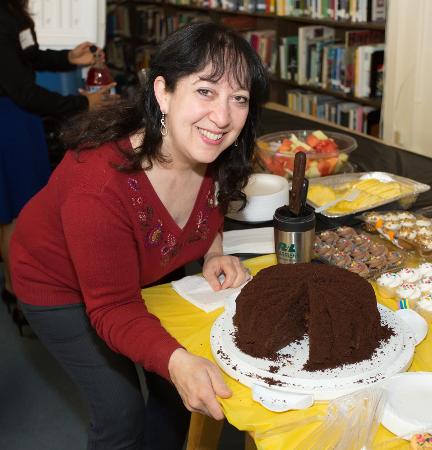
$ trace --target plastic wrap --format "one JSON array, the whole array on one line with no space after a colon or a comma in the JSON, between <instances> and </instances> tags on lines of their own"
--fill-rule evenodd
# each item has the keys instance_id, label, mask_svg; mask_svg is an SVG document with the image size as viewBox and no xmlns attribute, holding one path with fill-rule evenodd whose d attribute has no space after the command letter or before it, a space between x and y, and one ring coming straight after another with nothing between
<instances>
[{"instance_id":1,"label":"plastic wrap","mask_svg":"<svg viewBox=\"0 0 432 450\"><path fill-rule=\"evenodd\" d=\"M327 414L322 424L305 438L294 450L363 450L372 449L372 442L380 422L385 402L385 391L380 387L363 389L352 394L340 397L330 402L328 407Z\"/></svg>"}]
</instances>

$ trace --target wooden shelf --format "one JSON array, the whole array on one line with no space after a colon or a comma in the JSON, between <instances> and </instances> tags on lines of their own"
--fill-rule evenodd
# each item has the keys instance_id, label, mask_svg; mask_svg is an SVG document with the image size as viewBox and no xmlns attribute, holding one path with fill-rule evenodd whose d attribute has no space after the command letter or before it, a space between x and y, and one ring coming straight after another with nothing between
<instances>
[{"instance_id":1,"label":"wooden shelf","mask_svg":"<svg viewBox=\"0 0 432 450\"><path fill-rule=\"evenodd\" d=\"M270 80L275 83L279 83L284 85L288 88L307 90L321 94L325 94L333 96L347 101L351 101L357 103L374 107L379 108L381 107L381 98L367 98L357 97L335 90L322 88L318 86L312 85L304 85L288 80L282 79L273 75Z\"/></svg>"},{"instance_id":2,"label":"wooden shelf","mask_svg":"<svg viewBox=\"0 0 432 450\"><path fill-rule=\"evenodd\" d=\"M303 16L282 16L274 14L257 12L236 11L219 8L212 8L193 5L181 5L165 2L164 6L178 10L186 10L202 12L213 12L222 15L235 15L246 16L276 20L280 20L292 22L297 22L301 24L308 24L328 26L337 28L352 29L372 29L385 31L385 23L381 22L362 22L340 21L336 21L328 19L319 19Z\"/></svg>"},{"instance_id":3,"label":"wooden shelf","mask_svg":"<svg viewBox=\"0 0 432 450\"><path fill-rule=\"evenodd\" d=\"M136 5L156 5L161 7L165 12L166 25L170 23L169 18L182 13L202 14L218 22L227 17L228 26L237 27L239 31L251 30L274 29L276 33L278 46L280 37L296 35L299 28L309 25L324 26L334 28L336 40L344 42L344 31L363 30L376 31L384 36L386 27L385 22L353 22L345 20L318 19L307 16L283 16L272 13L259 12L237 11L220 8L213 8L189 4L179 4L171 3L167 0L156 1L122 0L108 0L108 4L129 5L132 11ZM270 74L271 85L272 86L270 100L284 105L286 98L286 90L291 89L299 89L331 96L346 102L351 102L380 109L382 102L381 98L361 98L339 91L314 85L301 84L288 80L279 77L279 61L275 66L276 74ZM119 35L127 42L131 42L132 48L147 44L152 45L158 44L146 41L144 37L136 35L131 37ZM241 20L242 16L246 20Z\"/></svg>"}]
</instances>

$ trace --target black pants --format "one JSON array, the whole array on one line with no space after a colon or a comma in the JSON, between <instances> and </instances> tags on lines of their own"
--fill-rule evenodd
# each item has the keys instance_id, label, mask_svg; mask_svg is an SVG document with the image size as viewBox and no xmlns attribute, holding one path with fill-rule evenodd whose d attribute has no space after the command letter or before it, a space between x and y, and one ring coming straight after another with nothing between
<instances>
[{"instance_id":1,"label":"black pants","mask_svg":"<svg viewBox=\"0 0 432 450\"><path fill-rule=\"evenodd\" d=\"M70 305L59 307L39 307L21 303L21 307L33 330L40 340L59 362L74 382L79 386L88 405L90 419L87 450L181 450L188 430L190 414L184 406L174 386L163 378L153 373L146 372L146 379L149 395L146 406L141 390L135 366L129 359L110 350L103 340L99 338L90 323L82 305Z\"/></svg>"}]
</instances>

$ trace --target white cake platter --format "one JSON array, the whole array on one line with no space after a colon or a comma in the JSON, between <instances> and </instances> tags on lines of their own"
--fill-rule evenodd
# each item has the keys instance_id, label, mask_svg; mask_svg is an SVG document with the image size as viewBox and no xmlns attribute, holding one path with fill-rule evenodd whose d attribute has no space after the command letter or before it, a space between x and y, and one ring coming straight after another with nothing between
<instances>
[{"instance_id":1,"label":"white cake platter","mask_svg":"<svg viewBox=\"0 0 432 450\"><path fill-rule=\"evenodd\" d=\"M309 395L315 401L330 400L376 383L381 382L398 373L406 371L412 362L416 341L413 333L407 324L403 321L392 311L382 305L378 305L382 324L387 325L395 332L388 341L382 343L370 359L358 363L345 365L339 368L309 372L302 369L308 358L309 349L307 334L300 340L287 346L278 352L276 361L253 357L242 352L235 344L233 318L235 311L235 301L226 305L225 311L216 319L211 331L211 347L214 358L220 367L229 375L243 384L255 390L259 387L261 391L266 388L271 397L277 397L278 392Z\"/></svg>"}]
</instances>

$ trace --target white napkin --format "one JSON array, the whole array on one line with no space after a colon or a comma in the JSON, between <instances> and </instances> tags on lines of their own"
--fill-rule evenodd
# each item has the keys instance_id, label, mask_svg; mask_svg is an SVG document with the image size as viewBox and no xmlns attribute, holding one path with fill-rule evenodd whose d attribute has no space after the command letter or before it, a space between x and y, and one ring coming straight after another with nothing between
<instances>
[{"instance_id":1,"label":"white napkin","mask_svg":"<svg viewBox=\"0 0 432 450\"><path fill-rule=\"evenodd\" d=\"M248 253L259 254L267 254L275 252L274 243L274 231L272 227L264 227L262 228L258 228L228 231L223 233L223 248L224 254Z\"/></svg>"},{"instance_id":2,"label":"white napkin","mask_svg":"<svg viewBox=\"0 0 432 450\"><path fill-rule=\"evenodd\" d=\"M174 290L181 296L192 304L206 312L210 312L224 306L226 302L234 300L240 292L242 288L247 282L237 288L229 288L214 292L206 279L200 275L193 275L191 276L187 276L179 280L174 281L171 283ZM223 283L223 275L219 278Z\"/></svg>"}]
</instances>

